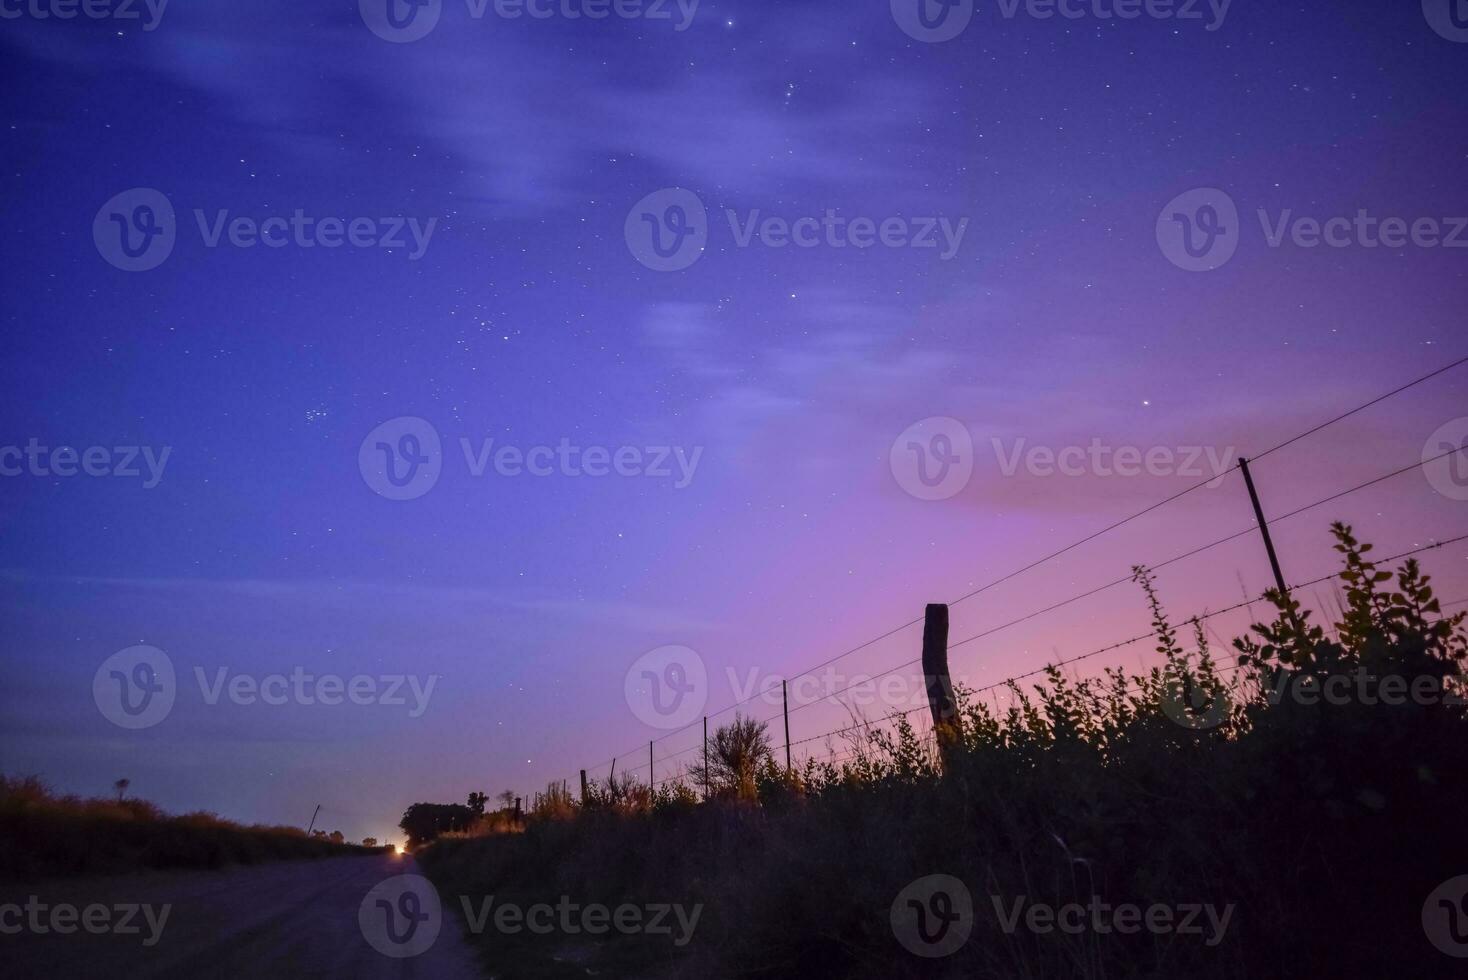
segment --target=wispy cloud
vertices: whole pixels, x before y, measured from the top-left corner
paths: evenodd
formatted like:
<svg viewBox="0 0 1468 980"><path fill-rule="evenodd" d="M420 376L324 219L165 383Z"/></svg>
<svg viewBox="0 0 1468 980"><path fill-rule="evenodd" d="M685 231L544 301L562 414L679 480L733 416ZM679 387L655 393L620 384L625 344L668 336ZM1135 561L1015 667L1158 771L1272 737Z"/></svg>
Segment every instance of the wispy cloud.
<svg viewBox="0 0 1468 980"><path fill-rule="evenodd" d="M214 579L171 577L110 577L40 574L18 569L0 570L0 579L13 586L41 584L151 593L176 597L225 597L270 603L289 603L327 608L350 604L370 604L377 607L393 603L407 604L420 612L424 606L483 606L536 613L551 613L589 623L638 630L707 630L716 628L716 623L672 609L622 600L552 598L486 588L443 585L389 584L355 581L297 579Z"/></svg>

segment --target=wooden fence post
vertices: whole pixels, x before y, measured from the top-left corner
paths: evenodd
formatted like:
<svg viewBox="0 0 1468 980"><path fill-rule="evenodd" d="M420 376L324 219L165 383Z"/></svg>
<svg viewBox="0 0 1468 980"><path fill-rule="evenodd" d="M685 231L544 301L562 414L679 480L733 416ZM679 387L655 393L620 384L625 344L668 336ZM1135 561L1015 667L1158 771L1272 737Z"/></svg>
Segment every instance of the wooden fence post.
<svg viewBox="0 0 1468 980"><path fill-rule="evenodd" d="M1277 588L1283 598L1289 598L1289 593L1259 497L1249 467L1249 460L1240 456L1239 465L1263 541Z"/></svg>
<svg viewBox="0 0 1468 980"><path fill-rule="evenodd" d="M515 801L514 818L517 825L522 821L522 797L516 797Z"/></svg>
<svg viewBox="0 0 1468 980"><path fill-rule="evenodd" d="M785 757L787 772L787 776L794 772L791 763L791 744L789 721L787 680L782 679L782 696L784 719L785 745Z"/></svg>
<svg viewBox="0 0 1468 980"><path fill-rule="evenodd" d="M584 769L580 769L580 799L583 806L586 802L588 797L588 788L587 771Z"/></svg>
<svg viewBox="0 0 1468 980"><path fill-rule="evenodd" d="M928 699L941 758L946 770L958 738L958 714L950 677L947 654L949 627L949 606L935 603L926 606L922 650L922 665Z"/></svg>

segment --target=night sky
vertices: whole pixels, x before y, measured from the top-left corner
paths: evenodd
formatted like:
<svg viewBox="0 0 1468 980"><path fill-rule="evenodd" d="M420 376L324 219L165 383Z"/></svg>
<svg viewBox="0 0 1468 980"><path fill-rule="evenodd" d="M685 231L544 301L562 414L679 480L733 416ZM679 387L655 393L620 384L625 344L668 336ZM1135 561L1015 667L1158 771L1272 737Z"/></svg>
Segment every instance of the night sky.
<svg viewBox="0 0 1468 980"><path fill-rule="evenodd" d="M407 803L538 789L627 750L618 769L645 767L651 728L623 692L629 667L666 644L698 652L710 714L737 700L730 678L786 675L839 654L1200 481L1186 473L1004 472L1015 447L1198 448L1200 462L1251 455L1467 354L1468 199L1468 35L1442 3L1239 1L1186 18L1101 17L1126 1L1072 4L1074 19L983 2L957 37L932 43L904 0L665 3L666 17L567 17L598 0L556 0L542 19L434 0L409 41L383 20L386 0L177 0L157 19L40 18L51 0L0 0L4 287L0 451L0 772L40 774L61 791L104 795L117 777L170 811L209 809L239 820L320 825L391 840ZM1420 461L1431 447L1468 440L1468 366L1448 372L1259 461L1255 474L1270 517ZM952 608L957 640L1250 526L1250 503L1237 473ZM1275 536L1291 584L1330 573L1329 520L1347 519L1386 556L1468 533L1468 465L1444 460L1280 523ZM1141 593L1124 585L953 650L954 675L981 686L1145 631ZM422 712L406 704L243 703L205 695L222 675L437 676ZM1162 598L1178 617L1237 604L1272 582L1258 537L1250 534L1158 572ZM134 730L108 720L92 683L110 656L141 643L165 652L178 675L171 711ZM903 432L935 417L972 440L960 486L913 493ZM909 627L838 662L848 678L918 657L918 629ZM1423 554L1446 599L1468 598L1468 543ZM139 447L133 476L89 476L78 463L90 447ZM830 701L791 715L795 740L840 727L850 716ZM692 728L657 743L660 779L691 758ZM1180 215L1203 242L1216 214L1221 251L1189 258ZM379 465L388 452L423 463L400 488ZM1146 642L1075 668L1149 663ZM1209 621L1222 644L1251 621L1245 610ZM1393 244L1355 218L1423 230ZM1341 215L1339 244L1310 244L1310 229ZM894 697L864 709L875 716L920 702Z"/></svg>

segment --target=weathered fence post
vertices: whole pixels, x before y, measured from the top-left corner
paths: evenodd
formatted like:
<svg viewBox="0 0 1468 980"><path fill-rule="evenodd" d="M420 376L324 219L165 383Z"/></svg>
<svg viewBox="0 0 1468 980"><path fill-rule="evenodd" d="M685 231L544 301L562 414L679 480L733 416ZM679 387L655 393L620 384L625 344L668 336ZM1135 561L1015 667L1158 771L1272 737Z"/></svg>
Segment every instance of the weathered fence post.
<svg viewBox="0 0 1468 980"><path fill-rule="evenodd" d="M514 819L517 826L522 820L522 798L517 796L515 799L514 810Z"/></svg>
<svg viewBox="0 0 1468 980"><path fill-rule="evenodd" d="M587 802L588 794L588 788L587 771L584 769L580 769L580 800L583 805Z"/></svg>
<svg viewBox="0 0 1468 980"><path fill-rule="evenodd" d="M788 695L787 682L782 678L782 696L784 719L785 745L785 754L787 775L793 773L791 762L791 742L789 722Z"/></svg>
<svg viewBox="0 0 1468 980"><path fill-rule="evenodd" d="M1260 500L1246 458L1240 457L1239 464L1263 540L1276 585L1282 597L1287 598L1289 594Z"/></svg>
<svg viewBox="0 0 1468 980"><path fill-rule="evenodd" d="M958 738L958 714L949 673L947 651L949 628L949 605L934 603L926 606L922 650L922 667L925 679L926 690L941 758L946 769Z"/></svg>

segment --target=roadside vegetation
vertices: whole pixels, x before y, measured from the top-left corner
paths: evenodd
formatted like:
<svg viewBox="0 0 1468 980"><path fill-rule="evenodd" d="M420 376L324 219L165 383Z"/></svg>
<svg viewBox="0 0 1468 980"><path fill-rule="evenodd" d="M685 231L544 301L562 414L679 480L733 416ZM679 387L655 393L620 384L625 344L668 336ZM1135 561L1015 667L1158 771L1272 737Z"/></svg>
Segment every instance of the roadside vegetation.
<svg viewBox="0 0 1468 980"><path fill-rule="evenodd" d="M127 797L128 780L118 780L113 797L89 798L54 793L40 778L0 776L0 878L23 879L68 875L120 873L151 869L215 868L275 860L380 853L387 849L345 843L340 831L308 833L297 827L236 824L207 811L170 816L148 801Z"/></svg>
<svg viewBox="0 0 1468 980"><path fill-rule="evenodd" d="M1468 872L1462 817L1468 810L1468 732L1462 700L1465 614L1446 616L1415 560L1391 571L1378 569L1347 526L1334 525L1342 564L1336 613L1323 625L1285 596L1273 595L1274 617L1221 651L1197 623L1171 623L1151 573L1136 569L1140 596L1151 608L1161 666L1141 675L1115 670L1080 680L1054 669L1034 687L1013 686L1004 712L959 690L960 709L939 750L900 716L851 733L852 758L837 765L813 760L788 773L777 763L762 725L744 718L711 737L711 765L652 791L630 780L599 784L580 802L558 784L539 796L509 834L486 823L424 848L419 857L450 908L491 895L500 903L702 904L696 936L683 948L653 936L482 933L482 954L497 976L992 977L1032 978L1451 975L1454 962L1430 944L1422 926L1424 902L1443 881ZM1109 904L1233 907L1224 934L1037 930L1004 918L1021 899L1026 905ZM915 880L937 874L958 877L972 895L972 936L943 960L914 957L893 935L893 899Z"/></svg>

